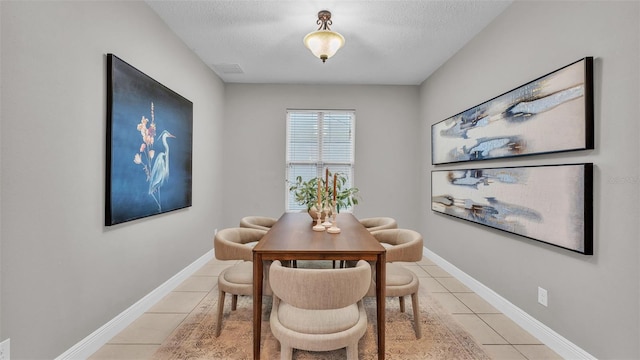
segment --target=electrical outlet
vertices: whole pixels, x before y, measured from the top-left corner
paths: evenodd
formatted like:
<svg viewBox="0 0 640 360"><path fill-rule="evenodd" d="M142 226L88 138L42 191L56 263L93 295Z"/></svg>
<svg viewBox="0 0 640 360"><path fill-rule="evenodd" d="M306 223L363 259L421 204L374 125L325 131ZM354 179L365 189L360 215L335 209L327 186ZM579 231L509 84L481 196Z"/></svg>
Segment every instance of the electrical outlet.
<svg viewBox="0 0 640 360"><path fill-rule="evenodd" d="M548 306L548 293L546 289L539 287L538 288L538 302L545 307Z"/></svg>
<svg viewBox="0 0 640 360"><path fill-rule="evenodd" d="M10 339L7 339L0 343L0 360L10 360Z"/></svg>
<svg viewBox="0 0 640 360"><path fill-rule="evenodd" d="M214 236L217 235L218 230L216 227L214 230Z"/></svg>

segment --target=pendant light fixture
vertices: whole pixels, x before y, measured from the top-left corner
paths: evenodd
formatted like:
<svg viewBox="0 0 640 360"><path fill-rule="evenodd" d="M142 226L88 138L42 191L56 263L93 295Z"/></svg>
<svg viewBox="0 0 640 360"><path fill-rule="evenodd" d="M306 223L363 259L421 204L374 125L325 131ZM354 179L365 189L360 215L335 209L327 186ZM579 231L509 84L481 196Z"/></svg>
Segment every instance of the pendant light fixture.
<svg viewBox="0 0 640 360"><path fill-rule="evenodd" d="M340 34L331 30L328 25L332 25L331 16L331 11L323 10L318 13L318 18L317 23L319 26L318 30L310 33L305 36L303 41L306 47L317 57L321 59L323 63L330 58L344 45L345 41L344 37Z"/></svg>

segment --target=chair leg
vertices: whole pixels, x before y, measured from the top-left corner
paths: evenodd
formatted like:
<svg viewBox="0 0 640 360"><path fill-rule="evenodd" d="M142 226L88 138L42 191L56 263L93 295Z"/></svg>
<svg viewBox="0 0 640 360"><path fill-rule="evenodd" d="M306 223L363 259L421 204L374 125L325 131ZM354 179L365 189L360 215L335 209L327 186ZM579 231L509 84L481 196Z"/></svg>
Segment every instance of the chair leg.
<svg viewBox="0 0 640 360"><path fill-rule="evenodd" d="M221 325L223 316L224 304L225 296L225 292L219 290L218 309L218 314L216 328L216 337L219 337L221 330Z"/></svg>
<svg viewBox="0 0 640 360"><path fill-rule="evenodd" d="M281 360L291 360L293 351L292 347L285 345L281 343Z"/></svg>
<svg viewBox="0 0 640 360"><path fill-rule="evenodd" d="M349 360L358 360L358 344L357 342L353 344L346 347L346 355L347 355L346 359Z"/></svg>
<svg viewBox="0 0 640 360"><path fill-rule="evenodd" d="M400 312L404 313L405 311L405 305L404 296L400 296L399 298Z"/></svg>
<svg viewBox="0 0 640 360"><path fill-rule="evenodd" d="M416 292L411 295L412 299L413 316L415 333L416 333L416 338L418 339L422 338L421 337L420 316L418 293Z"/></svg>
<svg viewBox="0 0 640 360"><path fill-rule="evenodd" d="M238 295L234 294L233 293L232 300L232 305L231 310L234 311L235 311L237 307L237 303Z"/></svg>
<svg viewBox="0 0 640 360"><path fill-rule="evenodd" d="M338 263L338 268L345 268L346 266L346 261L344 260L340 260ZM336 260L332 260L332 268L335 269L336 267Z"/></svg>

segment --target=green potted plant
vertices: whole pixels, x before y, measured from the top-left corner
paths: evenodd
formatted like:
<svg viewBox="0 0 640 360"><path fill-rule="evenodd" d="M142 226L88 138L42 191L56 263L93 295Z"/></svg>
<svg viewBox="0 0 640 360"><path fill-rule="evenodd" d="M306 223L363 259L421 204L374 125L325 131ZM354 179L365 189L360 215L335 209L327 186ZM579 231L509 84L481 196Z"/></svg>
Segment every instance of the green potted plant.
<svg viewBox="0 0 640 360"><path fill-rule="evenodd" d="M326 180L316 177L303 182L302 176L298 176L295 183L289 187L289 191L293 193L295 200L298 204L306 206L307 211L311 211L315 212L318 201L318 182L320 182L320 187L321 201L324 206L328 205L333 199L333 194L334 188L333 183L327 184ZM347 178L343 174L337 173L335 177L336 206L336 210L339 214L341 208L345 208L357 205L359 201L359 189L356 187L345 188ZM330 173L327 173L327 179L332 180Z"/></svg>

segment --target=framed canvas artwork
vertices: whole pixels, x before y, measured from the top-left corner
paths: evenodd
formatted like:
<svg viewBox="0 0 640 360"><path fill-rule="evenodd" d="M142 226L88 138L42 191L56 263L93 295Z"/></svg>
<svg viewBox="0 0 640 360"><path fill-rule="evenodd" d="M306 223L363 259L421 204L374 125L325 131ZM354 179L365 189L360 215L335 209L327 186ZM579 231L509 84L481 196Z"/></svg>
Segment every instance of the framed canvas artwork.
<svg viewBox="0 0 640 360"><path fill-rule="evenodd" d="M580 164L489 168L479 168L455 170L432 170L432 211L448 215L588 255L593 255L593 164L589 163Z"/></svg>
<svg viewBox="0 0 640 360"><path fill-rule="evenodd" d="M113 54L107 54L107 137L105 226L112 225L192 206L192 173L193 103L146 75Z"/></svg>
<svg viewBox="0 0 640 360"><path fill-rule="evenodd" d="M593 57L586 57L562 68L433 125L431 131L432 165L473 161L538 154L590 149L593 149Z"/></svg>

